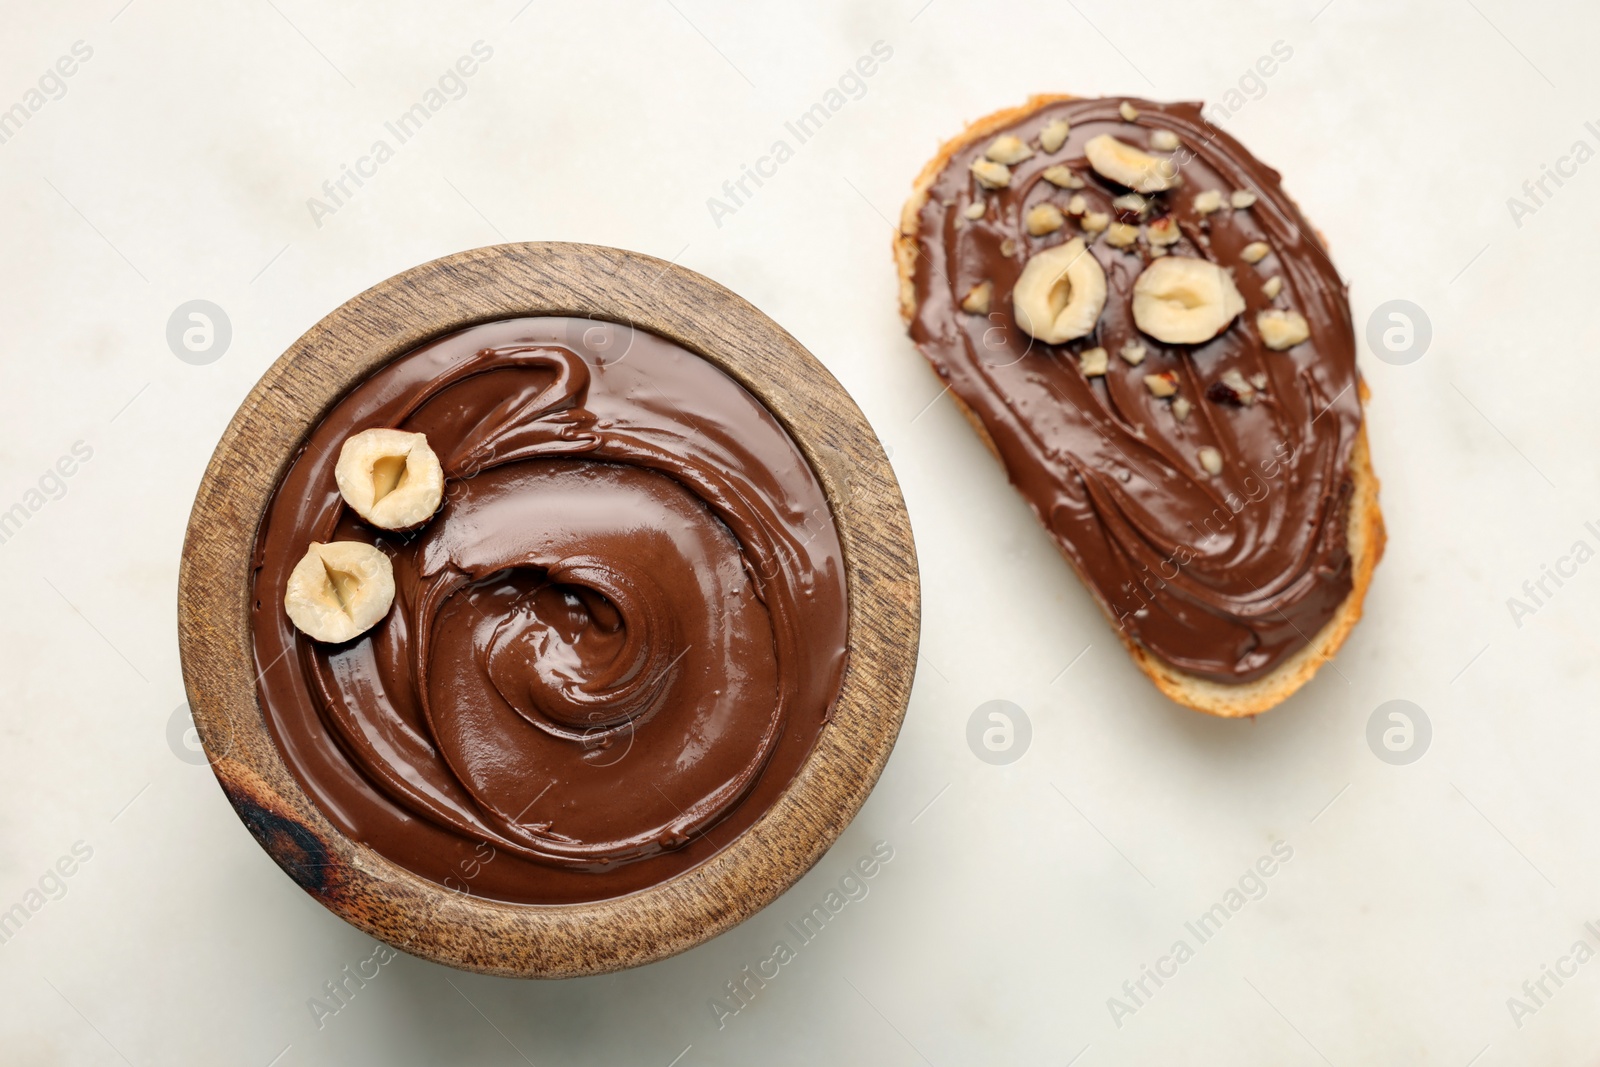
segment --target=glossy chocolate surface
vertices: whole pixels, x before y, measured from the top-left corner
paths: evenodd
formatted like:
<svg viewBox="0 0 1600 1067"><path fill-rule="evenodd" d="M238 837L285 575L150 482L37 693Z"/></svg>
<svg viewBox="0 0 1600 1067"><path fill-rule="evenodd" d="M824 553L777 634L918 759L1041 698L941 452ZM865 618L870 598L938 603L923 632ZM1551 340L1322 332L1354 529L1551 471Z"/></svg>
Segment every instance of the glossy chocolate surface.
<svg viewBox="0 0 1600 1067"><path fill-rule="evenodd" d="M394 361L359 385L326 415L287 470L257 536L253 629L262 707L293 774L342 831L397 863L456 890L518 903L602 900L651 886L702 863L765 813L793 777L826 724L846 662L846 581L842 553L822 486L790 437L758 400L710 362L654 334L584 319L537 318L491 323L448 336ZM310 542L343 539L376 543L393 561L398 594L388 616L360 639L324 646L296 632L282 610L285 579ZM343 439L371 426L426 433L447 474L444 505L422 528L402 535L369 527L341 502L332 472Z"/></svg>
<svg viewBox="0 0 1600 1067"><path fill-rule="evenodd" d="M1013 481L1116 625L1161 660L1191 674L1230 684L1260 679L1309 642L1352 591L1347 525L1351 453L1362 422L1354 339L1344 285L1316 234L1281 187L1279 174L1202 118L1198 105L1133 102L1140 114L1130 123L1119 114L1120 99L1079 99L1051 103L955 152L933 183L919 215L912 339L990 436ZM1143 227L1167 215L1182 235L1165 253L1210 260L1231 271L1247 309L1213 341L1193 345L1163 344L1136 327L1131 310L1133 283L1158 253L1145 235L1128 249L1114 247L1070 217L1056 233L1030 237L1023 220L1027 210L1047 200L1069 214L1073 195L1082 195L1088 210ZM1058 346L1039 343L1016 326L1011 291L1032 254L1081 236L1105 271L1108 296L1094 333ZM1183 181L1175 190L1149 194L1145 215L1112 203L1130 190L1097 174L1085 158L1085 142L1102 133L1174 162ZM997 135L1014 132L1033 148L1033 156L1012 166L1007 188L984 190L968 169ZM1257 312L1274 307L1298 311L1309 322L1310 339L1283 352L1267 349L1256 325ZM1191 409L1184 420L1146 385L1145 376L1170 372ZM1039 131L1058 118L1070 122L1070 134L1057 152L1043 151ZM962 311L962 298L985 281L994 286L988 315ZM1110 352L1108 373L1086 377L1077 355L1096 346ZM1243 405L1221 380L1231 370L1262 385ZM1068 166L1084 186L1062 189L1044 177L1048 167ZM1195 208L1196 194L1218 190L1222 209L1206 214ZM1219 451L1223 469L1211 476L1198 458L1205 447ZM1149 352L1137 367L1118 356L1133 341ZM1157 130L1177 135L1179 149L1157 149L1150 140ZM1264 260L1249 264L1241 253L1255 241L1270 246ZM1254 204L1234 209L1229 198L1236 189L1255 194ZM1264 290L1272 277L1283 279L1275 299ZM980 219L966 215L975 200L986 204Z"/></svg>

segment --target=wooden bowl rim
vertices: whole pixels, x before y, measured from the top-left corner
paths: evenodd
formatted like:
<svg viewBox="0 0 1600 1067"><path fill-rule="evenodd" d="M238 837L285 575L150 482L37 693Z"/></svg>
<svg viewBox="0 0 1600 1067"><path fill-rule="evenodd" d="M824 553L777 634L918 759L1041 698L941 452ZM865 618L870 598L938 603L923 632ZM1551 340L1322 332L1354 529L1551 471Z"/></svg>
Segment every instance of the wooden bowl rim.
<svg viewBox="0 0 1600 1067"><path fill-rule="evenodd" d="M178 592L180 653L189 705L214 773L242 821L285 872L336 915L400 950L463 969L506 976L561 977L609 972L661 959L708 940L761 910L812 868L859 811L888 759L907 709L919 638L919 584L910 525L894 474L873 431L847 392L796 339L746 301L697 272L640 253L580 243L534 242L477 248L430 261L381 282L335 309L288 348L248 394L224 433L200 483L185 540ZM848 666L831 719L788 789L749 829L701 866L632 895L584 904L521 905L464 895L417 875L341 833L298 785L270 734L257 696L249 619L253 540L272 493L304 438L338 399L379 367L428 341L476 324L521 316L584 316L659 334L701 355L740 382L783 424L819 477L843 545L848 591Z"/></svg>

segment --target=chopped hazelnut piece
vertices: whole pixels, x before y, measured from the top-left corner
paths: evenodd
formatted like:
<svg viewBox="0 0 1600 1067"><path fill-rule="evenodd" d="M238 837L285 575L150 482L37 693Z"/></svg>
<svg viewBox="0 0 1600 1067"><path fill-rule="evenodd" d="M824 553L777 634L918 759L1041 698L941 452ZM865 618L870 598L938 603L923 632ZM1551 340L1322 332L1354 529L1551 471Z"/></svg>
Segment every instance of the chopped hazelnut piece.
<svg viewBox="0 0 1600 1067"><path fill-rule="evenodd" d="M1222 195L1220 190L1210 189L1198 193L1193 200L1193 207L1196 212L1202 215L1208 215L1221 209L1222 203Z"/></svg>
<svg viewBox="0 0 1600 1067"><path fill-rule="evenodd" d="M1258 313L1256 320L1263 342L1270 350L1283 351L1309 339L1309 327L1307 321L1300 313L1291 310L1267 309Z"/></svg>
<svg viewBox="0 0 1600 1067"><path fill-rule="evenodd" d="M1042 178L1059 187L1070 189L1080 189L1084 187L1084 181L1065 165L1057 164L1046 169L1042 174Z"/></svg>
<svg viewBox="0 0 1600 1067"><path fill-rule="evenodd" d="M1265 390L1269 382L1268 375L1264 372L1256 372L1249 377L1250 383L1258 390Z"/></svg>
<svg viewBox="0 0 1600 1067"><path fill-rule="evenodd" d="M1106 242L1117 248L1128 248L1136 243L1139 233L1139 227L1119 222L1110 224L1106 236Z"/></svg>
<svg viewBox="0 0 1600 1067"><path fill-rule="evenodd" d="M1150 139L1150 144L1153 149L1160 151L1172 151L1180 148L1180 141L1176 134L1169 130L1162 129L1153 132Z"/></svg>
<svg viewBox="0 0 1600 1067"><path fill-rule="evenodd" d="M1148 349L1141 341L1129 341L1119 352L1120 357L1130 365L1136 366L1144 360L1148 353Z"/></svg>
<svg viewBox="0 0 1600 1067"><path fill-rule="evenodd" d="M1084 351L1079 357L1079 364L1083 374L1087 377L1103 376L1107 373L1109 361L1107 351L1102 347L1095 347Z"/></svg>
<svg viewBox="0 0 1600 1067"><path fill-rule="evenodd" d="M1149 200L1137 193L1128 193L1115 197L1112 201L1112 207L1119 212L1135 214L1142 216L1146 213L1149 207Z"/></svg>
<svg viewBox="0 0 1600 1067"><path fill-rule="evenodd" d="M983 187L991 189L1003 188L1009 185L1012 174L1006 165L984 158L977 158L971 163L970 168L974 176Z"/></svg>
<svg viewBox="0 0 1600 1067"><path fill-rule="evenodd" d="M1055 119L1045 125L1040 132L1040 145L1046 153L1053 153L1059 150L1067 138L1070 128L1069 123L1061 119Z"/></svg>
<svg viewBox="0 0 1600 1067"><path fill-rule="evenodd" d="M1247 190L1236 190L1231 193L1230 202L1235 209L1246 209L1256 204L1257 198L1255 193Z"/></svg>
<svg viewBox="0 0 1600 1067"><path fill-rule="evenodd" d="M971 289L962 300L961 305L962 309L969 313L979 315L987 315L990 311L993 288L993 282L986 280Z"/></svg>
<svg viewBox="0 0 1600 1067"><path fill-rule="evenodd" d="M1119 107L1119 113L1123 120L1129 122L1134 122L1139 116L1140 112L1130 103L1124 100Z"/></svg>
<svg viewBox="0 0 1600 1067"><path fill-rule="evenodd" d="M1029 159L1034 153L1018 136L1008 134L996 138L985 150L985 156L996 163L1011 165Z"/></svg>
<svg viewBox="0 0 1600 1067"><path fill-rule="evenodd" d="M1147 228L1148 238L1151 244L1158 247L1176 244L1180 240L1182 235L1174 218L1170 216L1166 216L1150 223Z"/></svg>
<svg viewBox="0 0 1600 1067"><path fill-rule="evenodd" d="M1214 475L1221 473L1223 465L1223 459L1221 453L1214 447L1206 446L1198 449L1198 459L1201 466L1207 473Z"/></svg>
<svg viewBox="0 0 1600 1067"><path fill-rule="evenodd" d="M1108 213L1098 212L1088 212L1082 217L1081 224L1084 230L1091 233L1097 233L1105 230L1111 225L1111 218Z"/></svg>
<svg viewBox="0 0 1600 1067"><path fill-rule="evenodd" d="M1150 393L1157 398L1165 398L1174 396L1177 392L1177 376L1171 372L1161 372L1161 373L1145 375L1144 382Z"/></svg>
<svg viewBox="0 0 1600 1067"><path fill-rule="evenodd" d="M1267 280L1263 287L1263 293L1269 300L1274 299L1281 293L1283 286L1283 277L1275 275Z"/></svg>
<svg viewBox="0 0 1600 1067"><path fill-rule="evenodd" d="M1252 264L1258 263L1270 253L1271 247L1264 242L1257 241L1246 245L1240 254L1242 259L1247 263Z"/></svg>
<svg viewBox="0 0 1600 1067"><path fill-rule="evenodd" d="M1185 422L1192 410L1192 403L1186 398L1181 396L1176 398L1171 406L1171 410L1174 417L1178 422Z"/></svg>
<svg viewBox="0 0 1600 1067"><path fill-rule="evenodd" d="M1025 217L1025 227L1031 236L1042 236L1057 231L1064 225L1065 219L1060 209L1054 203L1044 202L1031 207Z"/></svg>
<svg viewBox="0 0 1600 1067"><path fill-rule="evenodd" d="M1009 257L1014 256L1017 250L1017 243L1014 239L1008 238L1003 240L1000 246L1000 251L1002 255Z"/></svg>
<svg viewBox="0 0 1600 1067"><path fill-rule="evenodd" d="M964 209L963 213L964 217L970 220L975 220L981 218L985 215L987 208L987 203L982 200L975 200Z"/></svg>
<svg viewBox="0 0 1600 1067"><path fill-rule="evenodd" d="M1256 390L1238 369L1229 369L1223 373L1218 381L1211 383L1206 392L1207 398L1217 402L1237 406L1251 406L1256 398Z"/></svg>
<svg viewBox="0 0 1600 1067"><path fill-rule="evenodd" d="M1067 213L1071 215L1078 216L1085 214L1087 210L1087 202L1085 197L1081 194L1075 194L1068 200Z"/></svg>

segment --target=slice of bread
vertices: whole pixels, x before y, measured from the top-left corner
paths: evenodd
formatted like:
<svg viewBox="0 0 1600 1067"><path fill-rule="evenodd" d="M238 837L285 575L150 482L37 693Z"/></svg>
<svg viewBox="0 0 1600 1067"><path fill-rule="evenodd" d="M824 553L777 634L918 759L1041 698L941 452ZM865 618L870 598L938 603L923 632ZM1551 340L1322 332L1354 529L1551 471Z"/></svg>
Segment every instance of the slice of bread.
<svg viewBox="0 0 1600 1067"><path fill-rule="evenodd" d="M1173 701L1196 710L1222 717L1252 716L1273 708L1299 689L1338 651L1361 615L1364 598L1384 549L1385 530L1378 502L1379 482L1371 463L1364 424L1354 443L1349 463L1352 489L1348 503L1348 543L1352 564L1352 591L1333 616L1307 644L1264 677L1248 683L1227 684L1185 673L1158 659L1109 618L1137 666ZM915 315L920 215L931 187L954 155L971 144L1011 126L1052 103L1073 99L1069 94L1035 95L1020 107L1004 109L969 124L963 132L944 144L916 178L912 194L904 206L894 246L900 281L900 311L908 326ZM977 414L954 393L950 394L989 450L999 459L999 452ZM1364 407L1369 393L1363 381L1358 389Z"/></svg>

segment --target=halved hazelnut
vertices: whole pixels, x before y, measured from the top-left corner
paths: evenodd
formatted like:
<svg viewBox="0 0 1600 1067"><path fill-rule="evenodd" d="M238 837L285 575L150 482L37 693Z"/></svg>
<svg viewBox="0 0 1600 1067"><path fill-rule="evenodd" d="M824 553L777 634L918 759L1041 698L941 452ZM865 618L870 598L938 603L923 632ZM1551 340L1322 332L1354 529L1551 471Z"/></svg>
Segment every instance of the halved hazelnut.
<svg viewBox="0 0 1600 1067"><path fill-rule="evenodd" d="M1257 195L1253 192L1246 190L1234 190L1230 196L1230 204L1237 209L1246 209L1254 205L1257 201Z"/></svg>
<svg viewBox="0 0 1600 1067"><path fill-rule="evenodd" d="M1154 156L1103 133L1091 139L1085 144L1085 153L1092 167L1105 178L1143 193L1159 192L1173 188L1182 182L1174 163L1169 159Z"/></svg>
<svg viewBox="0 0 1600 1067"><path fill-rule="evenodd" d="M1075 238L1065 243L1042 251L1029 259L1013 290L1012 302L1019 327L1031 336L1048 344L1057 344L1084 336L1093 331L1106 301L1107 290L1104 270L1088 250L1082 238Z"/></svg>
<svg viewBox="0 0 1600 1067"><path fill-rule="evenodd" d="M1176 255L1153 260L1134 283L1132 309L1135 322L1143 332L1164 343L1198 344L1211 340L1227 328L1245 308L1243 299L1229 274L1209 261Z"/></svg>
<svg viewBox="0 0 1600 1067"><path fill-rule="evenodd" d="M1080 216L1086 213L1087 209L1087 202L1085 197L1081 194L1075 194L1068 200L1067 213L1076 216Z"/></svg>
<svg viewBox="0 0 1600 1067"><path fill-rule="evenodd" d="M443 495L443 470L425 435L384 428L372 428L353 435L343 442L333 475L343 498L355 512L372 525L389 530L411 529L427 521L440 506Z"/></svg>
<svg viewBox="0 0 1600 1067"><path fill-rule="evenodd" d="M1151 147L1159 151L1174 151L1180 147L1180 141L1177 135L1170 130L1158 129L1151 134L1150 143Z"/></svg>
<svg viewBox="0 0 1600 1067"><path fill-rule="evenodd" d="M1223 206L1222 194L1220 190L1210 189L1198 193L1193 199L1193 210L1202 215L1208 215L1217 211Z"/></svg>
<svg viewBox="0 0 1600 1067"><path fill-rule="evenodd" d="M1242 259L1247 263L1252 265L1258 263L1271 252L1270 246L1264 242L1256 241L1245 246L1240 253Z"/></svg>
<svg viewBox="0 0 1600 1067"><path fill-rule="evenodd" d="M1219 474L1223 467L1223 458L1219 450L1210 446L1204 446L1198 450L1198 459L1201 466L1206 472L1212 475Z"/></svg>
<svg viewBox="0 0 1600 1067"><path fill-rule="evenodd" d="M321 642L340 643L352 640L376 625L388 612L396 595L392 563L381 550L364 542L338 541L326 543L312 542L303 558L295 565L287 581L284 596L284 609L298 630Z"/></svg>
<svg viewBox="0 0 1600 1067"><path fill-rule="evenodd" d="M980 200L975 200L964 209L963 213L964 217L970 220L975 220L981 218L985 215L987 209L987 205L986 201Z"/></svg>
<svg viewBox="0 0 1600 1067"><path fill-rule="evenodd" d="M1267 280L1264 284L1262 289L1263 293L1269 300L1276 299L1281 292L1284 284L1281 276L1275 275Z"/></svg>
<svg viewBox="0 0 1600 1067"><path fill-rule="evenodd" d="M1139 117L1140 111L1127 101L1123 101L1119 106L1119 113L1123 120L1132 123Z"/></svg>

